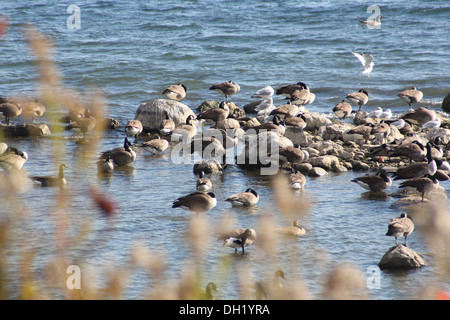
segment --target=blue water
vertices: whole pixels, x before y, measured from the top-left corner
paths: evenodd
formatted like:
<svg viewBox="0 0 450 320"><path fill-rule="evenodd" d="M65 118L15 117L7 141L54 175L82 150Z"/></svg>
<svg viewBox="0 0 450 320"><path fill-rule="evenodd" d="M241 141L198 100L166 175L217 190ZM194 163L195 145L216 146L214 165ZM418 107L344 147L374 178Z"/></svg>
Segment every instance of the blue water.
<svg viewBox="0 0 450 320"><path fill-rule="evenodd" d="M370 100L364 108L369 112L377 107L390 108L397 114L409 108L395 94L414 85L424 93L423 105L437 110L450 87L450 3L446 1L146 1L79 1L81 29L71 31L67 25L69 3L57 1L1 1L0 13L9 17L8 33L1 40L0 72L1 96L37 94L39 74L22 32L24 24L33 24L53 41L55 60L67 89L73 89L85 95L93 88L99 88L107 100L107 114L122 124L133 117L141 102L162 97L161 93L168 85L181 82L189 89L183 103L195 110L203 101L224 98L208 88L211 84L231 80L241 85L241 91L230 99L240 107L253 100L249 97L260 88L271 84L274 88L299 81L307 82L317 100L307 109L326 114L348 93L364 88L369 92ZM152 250L164 253L167 260L164 276L168 283L181 278L185 262L190 259L190 249L183 237L190 215L170 207L173 200L192 191L196 180L190 165L173 166L169 154L157 158L140 151L131 172L117 171L110 180L97 179L95 164L82 158L83 147L67 138L62 158L68 164L67 179L73 195L69 212L74 238L84 222L104 238L66 246L74 263L100 270L105 266L126 266L134 243L143 243ZM204 285L221 273L221 260L231 257L232 268L249 265L255 278L272 273L276 267L284 268L290 279L304 279L314 298L320 297L321 286L330 269L339 261L353 262L365 273L368 266L377 264L387 249L393 245L393 239L384 236L388 220L401 212L390 206L395 199L375 200L362 196L364 190L348 182L359 172L349 172L317 179L308 179L304 196L312 201L310 212L302 221L308 233L299 242L280 247L271 269L262 267L258 249L250 247L247 259L238 259L218 243L212 240L205 258ZM225 215L234 218L238 226L257 226L264 213L272 214L278 225L291 224L280 215L274 199L270 178L247 172L231 165L224 174L212 177L219 204L208 215L209 224L216 225ZM18 234L32 234L23 245L35 249L37 274L54 257L52 212L55 206L52 195L57 191L33 188L20 198L32 212L25 223L17 225ZM414 298L421 285L434 279L432 266L405 276L382 272L381 289L369 291L374 299L395 299ZM53 163L51 139L13 139L8 141L27 151L30 157L24 168L33 175L54 172L57 165ZM120 209L112 228L107 220L95 214L96 209L85 191L91 183L117 201ZM232 208L224 200L228 195L245 190L250 185L262 194L258 206L253 212ZM129 283L123 298L141 299L151 287L146 287L147 275L138 273ZM122 145L123 128L102 135L97 152ZM369 5L378 5L383 18L381 29L369 29L358 22L371 16L366 11ZM362 67L351 51L370 52L374 57L375 65L370 78L360 74ZM222 299L238 298L236 276L217 280ZM429 251L420 232L416 231L408 241L411 247L425 254ZM11 248L11 277L14 278L14 265L19 246ZM317 255L323 256L326 263L317 263ZM284 101L276 95L274 102L279 105ZM11 214L2 209L1 216Z"/></svg>

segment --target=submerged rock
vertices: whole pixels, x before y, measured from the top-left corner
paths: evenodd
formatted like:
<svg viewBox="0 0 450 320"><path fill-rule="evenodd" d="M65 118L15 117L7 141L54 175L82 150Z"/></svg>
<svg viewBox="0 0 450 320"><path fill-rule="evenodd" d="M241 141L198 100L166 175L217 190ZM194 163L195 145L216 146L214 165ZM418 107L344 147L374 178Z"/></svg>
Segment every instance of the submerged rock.
<svg viewBox="0 0 450 320"><path fill-rule="evenodd" d="M41 136L50 136L51 132L48 126L45 124L22 123L24 124L1 124L0 129L0 133L7 137L25 137L32 136L36 137Z"/></svg>
<svg viewBox="0 0 450 320"><path fill-rule="evenodd" d="M382 258L379 264L380 269L409 269L422 267L427 265L427 264L422 255L408 247L402 244L398 244L388 250Z"/></svg>

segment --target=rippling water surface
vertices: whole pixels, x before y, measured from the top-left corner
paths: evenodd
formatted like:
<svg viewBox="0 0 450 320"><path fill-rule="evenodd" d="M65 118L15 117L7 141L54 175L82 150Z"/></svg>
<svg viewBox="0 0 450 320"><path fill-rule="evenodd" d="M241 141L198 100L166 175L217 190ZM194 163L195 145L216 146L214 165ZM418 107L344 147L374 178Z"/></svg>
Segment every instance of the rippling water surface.
<svg viewBox="0 0 450 320"><path fill-rule="evenodd" d="M81 11L81 30L67 29L67 4L56 1L1 1L0 13L9 16L9 32L1 39L0 82L3 96L34 93L39 74L22 32L23 23L32 23L54 40L55 58L67 87L87 92L94 86L101 89L107 99L107 114L122 124L131 119L141 102L162 97L161 92L167 85L182 82L189 88L184 103L195 110L204 100L223 98L207 88L214 83L231 80L240 84L241 92L231 98L240 107L251 101L250 96L261 87L271 85L275 87L304 80L316 95L316 101L308 107L311 112L328 113L348 92L366 88L371 98L364 108L389 107L396 114L408 108L395 94L414 85L425 93L423 105L437 110L450 87L449 6L447 1L154 1L77 1ZM140 241L153 250L164 252L168 261L166 274L169 279L178 279L190 254L183 237L190 217L185 212L171 207L173 199L192 191L196 181L191 164L173 166L170 155L152 156L140 150L132 171L116 171L111 179L97 179L95 165L79 160L84 148L71 139L64 142L64 158L68 166L66 174L73 197L71 204L71 224L81 227L85 221L101 237L92 239L87 249L74 250L74 260L94 266L125 264L135 243ZM347 261L355 263L365 273L367 267L377 264L387 249L393 245L393 239L384 235L389 219L401 213L391 206L393 198L373 199L349 180L362 173L350 172L319 178L308 178L303 196L311 200L310 213L301 221L308 233L300 240L280 248L274 265L285 270L290 279L302 278L307 284L315 298L319 296L324 277L336 262ZM233 217L239 226L257 226L263 213L273 213L274 221L280 225L289 223L278 213L270 178L245 171L236 166L229 166L224 174L211 176L219 203L208 215L208 221L214 226L225 216ZM56 190L33 188L21 196L30 212L26 223L18 229L38 248L35 263L38 272L55 253L51 220ZM369 291L374 299L400 299L414 297L421 284L433 280L433 266L407 273L381 273L381 288ZM254 248L242 259L213 241L205 259L205 273L212 277L220 273L221 261L230 257L234 271L249 264L255 277L268 272ZM30 157L24 168L35 175L53 172L52 139L13 139L8 141L26 151ZM116 200L120 208L112 229L108 221L91 214L95 209L86 192L90 184L98 187ZM224 201L230 194L242 191L251 186L261 194L258 207L250 211L234 208ZM382 28L369 30L357 21L369 18L366 8L371 5L378 5L383 16ZM361 75L362 67L350 51L371 53L375 58L375 66L370 78ZM122 129L103 134L98 152L121 145L124 137ZM130 284L124 298L139 299L147 290L138 274ZM221 298L237 298L237 276L219 284ZM427 256L428 250L420 233L416 232L407 240L410 246ZM10 248L11 256L15 256L20 248ZM11 265L11 279L18 269ZM275 104L282 104L282 98L275 97ZM388 192L397 190L395 182ZM329 263L318 263L320 257Z"/></svg>

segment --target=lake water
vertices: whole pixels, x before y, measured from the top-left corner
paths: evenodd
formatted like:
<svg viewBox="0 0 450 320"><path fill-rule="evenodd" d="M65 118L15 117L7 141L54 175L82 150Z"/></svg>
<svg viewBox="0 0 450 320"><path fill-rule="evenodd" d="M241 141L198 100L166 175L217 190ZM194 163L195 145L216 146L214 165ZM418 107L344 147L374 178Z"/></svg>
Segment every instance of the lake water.
<svg viewBox="0 0 450 320"><path fill-rule="evenodd" d="M54 40L56 62L62 74L65 86L83 93L94 87L101 89L107 100L107 114L123 124L132 119L141 102L163 97L160 92L169 85L181 82L188 88L187 96L182 102L195 110L203 101L223 99L219 94L207 89L214 83L232 80L240 85L241 91L230 99L240 107L253 100L249 97L260 88L269 85L275 87L300 81L307 83L316 96L316 101L308 107L309 111L330 114L333 107L348 93L365 87L371 99L363 109L370 111L379 106L400 114L408 108L395 94L414 85L424 93L423 105L437 110L450 87L450 23L450 5L447 0L433 1L150 1L132 1L76 1L80 11L80 29L70 30L67 23L69 2L51 1L1 1L0 14L9 16L9 29L1 40L0 81L3 95L34 94L39 74L22 32L23 23L33 24ZM151 250L164 253L167 265L164 276L173 281L180 279L191 254L184 236L191 217L188 212L170 207L175 199L194 190L196 178L190 164L173 165L169 150L163 156L153 156L139 149L132 170L115 172L110 180L97 178L95 163L82 157L84 150L71 136L73 132L64 132L63 159L68 166L66 176L71 194L69 231L76 233L86 223L99 238L90 239L87 245L61 242L73 263L97 270L125 266L136 243L141 243ZM248 247L248 254L242 258L212 239L202 263L205 282L217 281L222 299L238 299L238 277L231 275L218 279L224 259L228 259L233 271L248 265L255 279L281 268L289 280L300 279L306 282L314 299L320 297L323 283L331 268L339 262L353 262L364 275L370 266L377 265L383 255L394 243L394 238L384 236L390 219L401 214L392 205L396 198L374 199L367 196L362 188L348 181L363 173L348 172L320 178L307 178L306 189L300 196L311 201L309 212L301 221L307 232L301 240L281 246L266 266L256 246ZM261 176L232 165L223 174L211 176L219 204L207 214L209 225L218 225L226 215L233 218L239 227L257 227L265 214L270 214L277 225L291 224L278 211L270 176ZM27 218L19 221L14 230L24 241L8 249L12 296L19 296L14 282L19 279L21 250L35 252L32 273L39 275L57 251L54 241L55 199L58 190L32 188L18 198L28 210ZM419 270L403 273L381 272L380 288L368 290L373 299L413 299L422 285L435 279L433 265ZM24 168L31 174L49 174L56 170L53 139L12 139L5 141L26 151L30 157ZM99 214L87 192L91 184L116 201L120 209L112 222ZM250 186L258 191L261 198L256 208L249 210L234 208L224 200L233 193L244 191ZM129 279L123 297L127 299L141 299L149 289L146 275L139 271ZM123 128L103 134L93 159L101 152L123 144ZM370 78L361 74L362 67L351 51L372 53L375 65ZM375 4L383 17L381 29L369 29L358 22L372 16L365 10ZM429 250L420 232L415 231L408 240L409 246L427 256ZM2 206L1 217L11 216L12 208ZM279 96L274 96L275 105L284 102ZM395 182L388 192L397 190Z"/></svg>

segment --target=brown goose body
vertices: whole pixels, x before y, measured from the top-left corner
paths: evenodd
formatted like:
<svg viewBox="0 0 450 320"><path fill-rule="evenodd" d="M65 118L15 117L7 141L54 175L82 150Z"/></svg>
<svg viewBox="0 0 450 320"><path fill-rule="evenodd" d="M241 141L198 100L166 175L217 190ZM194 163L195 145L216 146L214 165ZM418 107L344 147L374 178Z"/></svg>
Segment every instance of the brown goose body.
<svg viewBox="0 0 450 320"><path fill-rule="evenodd" d="M355 105L358 105L359 107L358 111L360 111L362 106L366 104L368 102L369 98L368 92L366 90L362 89L361 88L358 92L354 92L346 95L346 99L351 103Z"/></svg>
<svg viewBox="0 0 450 320"><path fill-rule="evenodd" d="M200 213L204 213L210 210L216 206L217 202L215 195L211 192L206 193L197 191L181 197L177 199L177 200L173 202L172 208L181 208L198 214Z"/></svg>
<svg viewBox="0 0 450 320"><path fill-rule="evenodd" d="M288 226L284 227L276 228L274 231L284 236L292 236L296 237L305 235L306 232L305 229L300 226L298 220L294 220L292 226Z"/></svg>
<svg viewBox="0 0 450 320"><path fill-rule="evenodd" d="M153 154L160 154L164 152L169 146L169 142L165 139L161 139L160 135L158 138L147 141L140 144L138 146L149 152Z"/></svg>
<svg viewBox="0 0 450 320"><path fill-rule="evenodd" d="M66 180L64 176L64 170L67 166L65 164L61 164L59 167L59 173L57 177L49 176L31 176L30 178L35 181L39 183L43 187L62 187L66 184Z"/></svg>
<svg viewBox="0 0 450 320"><path fill-rule="evenodd" d="M40 117L45 113L46 109L45 105L41 103L37 100L33 101L29 101L24 103L23 107L22 116L26 118L31 118L33 123L35 122L35 118Z"/></svg>
<svg viewBox="0 0 450 320"><path fill-rule="evenodd" d="M408 122L414 124L418 124L416 125L421 126L426 123L430 121L432 121L436 119L436 115L435 111L428 109L424 107L419 107L418 109L412 110L409 111L400 116L400 118Z"/></svg>
<svg viewBox="0 0 450 320"><path fill-rule="evenodd" d="M140 120L129 120L125 128L125 133L130 137L134 137L135 141L134 139L135 144L137 141L137 137L141 134L143 130L143 126Z"/></svg>
<svg viewBox="0 0 450 320"><path fill-rule="evenodd" d="M102 153L99 159L105 159L108 157L112 159L115 165L119 167L124 166L128 166L132 164L136 158L136 154L131 145L131 144L126 136L124 143L124 146L122 147L115 148L111 150L106 151Z"/></svg>
<svg viewBox="0 0 450 320"><path fill-rule="evenodd" d="M417 103L422 100L423 96L423 93L415 88L415 87L410 88L412 89L405 90L396 95L405 102L408 103L408 104L411 109L411 105Z"/></svg>
<svg viewBox="0 0 450 320"><path fill-rule="evenodd" d="M225 101L228 102L228 97L238 93L240 90L240 86L232 81L231 80L227 82L219 83L215 84L210 87L209 90L213 90L218 92L224 95L225 97Z"/></svg>
<svg viewBox="0 0 450 320"><path fill-rule="evenodd" d="M0 104L0 113L2 113L5 119L6 124L10 124L10 119L19 116L22 112L23 110L21 106L18 102L12 100L6 99L2 99L2 101Z"/></svg>
<svg viewBox="0 0 450 320"><path fill-rule="evenodd" d="M392 179L389 177L383 172L378 172L377 174L367 175L356 178L350 181L356 183L365 189L374 192L379 192L384 190L388 188L392 185Z"/></svg>
<svg viewBox="0 0 450 320"><path fill-rule="evenodd" d="M196 183L196 187L197 191L206 192L212 189L212 184L211 180L204 175L204 171L201 171L199 175L199 177Z"/></svg>
<svg viewBox="0 0 450 320"><path fill-rule="evenodd" d="M332 110L336 116L342 119L344 119L351 115L352 109L352 108L351 104L350 104L344 100L343 100L337 104Z"/></svg>
<svg viewBox="0 0 450 320"><path fill-rule="evenodd" d="M225 201L231 202L233 205L240 206L253 206L257 204L259 200L259 196L257 192L254 190L250 188L249 188L244 192L239 193L229 196Z"/></svg>
<svg viewBox="0 0 450 320"><path fill-rule="evenodd" d="M401 237L405 237L405 241L404 245L406 246L408 236L413 232L414 228L414 224L412 220L408 217L406 213L402 213L400 217L399 218L395 218L390 221L388 225L388 230L386 234L388 236L394 236L396 245L398 244L397 242L397 238Z"/></svg>
<svg viewBox="0 0 450 320"><path fill-rule="evenodd" d="M230 110L226 102L221 102L218 108L212 108L205 111L201 113L197 116L197 119L213 120L216 124L217 123L224 120L228 118Z"/></svg>
<svg viewBox="0 0 450 320"><path fill-rule="evenodd" d="M297 190L303 189L306 184L306 178L302 173L298 171L291 172L288 178L291 188Z"/></svg>
<svg viewBox="0 0 450 320"><path fill-rule="evenodd" d="M0 161L0 167L7 171L17 169L15 170L20 170L28 159L28 155L27 153L16 148L7 146L5 143L2 143L1 146Z"/></svg>
<svg viewBox="0 0 450 320"><path fill-rule="evenodd" d="M434 177L428 174L426 176L422 177L408 179L402 182L399 186L399 188L411 188L416 190L420 193L421 193L423 203L425 195L431 191L436 187L439 185L439 181Z"/></svg>
<svg viewBox="0 0 450 320"><path fill-rule="evenodd" d="M299 144L298 146L291 147L279 148L279 159L283 162L295 163L299 163L303 162L308 159L309 155L306 151L301 149Z"/></svg>
<svg viewBox="0 0 450 320"><path fill-rule="evenodd" d="M245 254L245 247L251 245L256 240L257 236L256 231L250 228L246 229L242 228L238 228L229 231L220 233L217 240L222 240L224 245L235 249L235 254L237 251L240 247L242 250L242 254Z"/></svg>
<svg viewBox="0 0 450 320"><path fill-rule="evenodd" d="M186 97L187 89L185 85L181 83L177 83L179 84L169 86L169 87L165 89L162 93L171 99L178 101L181 100Z"/></svg>

